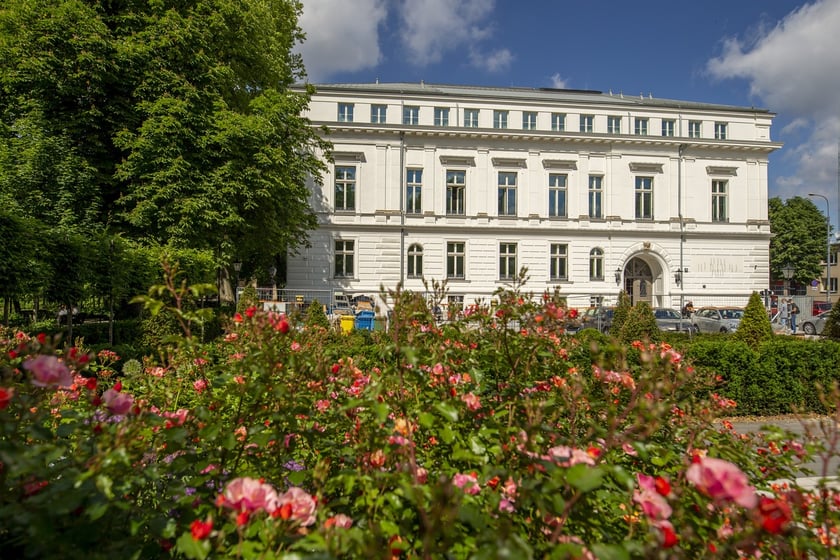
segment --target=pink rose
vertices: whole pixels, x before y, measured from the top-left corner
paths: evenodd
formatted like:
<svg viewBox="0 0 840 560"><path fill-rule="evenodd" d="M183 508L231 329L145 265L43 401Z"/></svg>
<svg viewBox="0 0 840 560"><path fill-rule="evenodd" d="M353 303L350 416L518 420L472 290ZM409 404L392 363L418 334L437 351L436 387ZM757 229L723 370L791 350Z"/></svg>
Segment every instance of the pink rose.
<svg viewBox="0 0 840 560"><path fill-rule="evenodd" d="M324 524L325 528L335 527L339 528L348 529L352 526L353 522L351 518L344 514L337 514L327 519Z"/></svg>
<svg viewBox="0 0 840 560"><path fill-rule="evenodd" d="M594 465L595 461L587 452L582 450L565 446L556 446L548 450L549 457L556 462L558 466L565 467L570 467L579 464Z"/></svg>
<svg viewBox="0 0 840 560"><path fill-rule="evenodd" d="M654 477L649 476L642 474L637 474L637 479L639 483L639 489L634 491L633 500L640 505L647 518L653 521L668 519L672 513L672 509L665 498L658 492Z"/></svg>
<svg viewBox="0 0 840 560"><path fill-rule="evenodd" d="M261 510L271 513L277 508L278 496L274 488L270 485L248 477L241 477L230 481L224 491L217 501L221 505L240 512L253 512Z"/></svg>
<svg viewBox="0 0 840 560"><path fill-rule="evenodd" d="M201 393L206 389L207 385L207 383L205 379L197 379L193 384L193 386L197 393Z"/></svg>
<svg viewBox="0 0 840 560"><path fill-rule="evenodd" d="M37 357L26 360L23 365L24 368L32 373L32 384L36 386L49 388L54 387L65 387L69 388L73 383L73 375L65 363L60 360L55 356L43 355L38 355Z"/></svg>
<svg viewBox="0 0 840 560"><path fill-rule="evenodd" d="M469 410L475 411L481 408L481 404L479 399L476 395L470 392L461 397L461 399L466 405Z"/></svg>
<svg viewBox="0 0 840 560"><path fill-rule="evenodd" d="M477 482L477 476L471 473L467 474L456 473L453 478L453 484L464 491L466 493L472 495L478 494L480 491L480 487Z"/></svg>
<svg viewBox="0 0 840 560"><path fill-rule="evenodd" d="M103 394L101 399L111 413L117 415L125 415L131 410L133 403L133 396L119 392L113 389L108 389Z"/></svg>
<svg viewBox="0 0 840 560"><path fill-rule="evenodd" d="M746 475L735 465L722 459L703 457L695 457L694 461L687 470L686 479L693 484L702 492L717 502L733 502L746 508L754 508L759 501L754 488L749 485Z"/></svg>
<svg viewBox="0 0 840 560"><path fill-rule="evenodd" d="M307 526L312 525L315 521L316 502L314 498L304 490L298 487L292 487L278 497L277 509L282 519L289 519L299 522L301 526Z"/></svg>

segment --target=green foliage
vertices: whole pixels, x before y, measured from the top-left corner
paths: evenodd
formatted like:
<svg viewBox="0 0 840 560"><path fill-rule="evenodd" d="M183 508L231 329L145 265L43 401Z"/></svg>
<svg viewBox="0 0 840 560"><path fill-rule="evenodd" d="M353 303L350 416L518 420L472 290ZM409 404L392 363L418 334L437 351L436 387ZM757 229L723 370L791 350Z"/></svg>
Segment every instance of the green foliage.
<svg viewBox="0 0 840 560"><path fill-rule="evenodd" d="M827 320L826 321L823 330L822 335L834 341L840 341L840 305L833 305Z"/></svg>
<svg viewBox="0 0 840 560"><path fill-rule="evenodd" d="M753 292L745 309L744 315L739 324L738 328L732 336L734 339L745 342L749 347L757 347L763 342L773 338L773 333L772 328L768 314L761 297L757 292Z"/></svg>
<svg viewBox="0 0 840 560"><path fill-rule="evenodd" d="M661 332L658 326L652 309L648 303L642 301L633 306L629 311L619 331L615 333L614 329L615 323L613 323L613 332L618 339L626 343L631 343L637 340L651 342L659 342L661 339Z"/></svg>
<svg viewBox="0 0 840 560"><path fill-rule="evenodd" d="M243 289L239 297L236 311L242 313L247 309L253 307L259 307L260 303L258 293L255 287L251 285L247 285Z"/></svg>
<svg viewBox="0 0 840 560"><path fill-rule="evenodd" d="M316 299L311 302L307 308L304 322L307 327L321 327L326 329L330 329L330 323L322 304Z"/></svg>
<svg viewBox="0 0 840 560"><path fill-rule="evenodd" d="M770 198L768 206L768 215L773 235L770 242L770 259L771 277L777 280L783 280L782 269L786 263L792 263L796 271L792 282L807 283L819 276L823 268L821 264L826 255L826 220L824 215L810 199L796 196L782 201L779 197Z"/></svg>
<svg viewBox="0 0 840 560"><path fill-rule="evenodd" d="M617 304L615 308L610 330L613 333L620 333L631 311L632 307L629 295L623 290L619 292Z"/></svg>
<svg viewBox="0 0 840 560"><path fill-rule="evenodd" d="M696 367L667 345L624 344L591 330L575 338L565 334L566 309L551 295L537 301L518 291L498 291L496 306L472 305L442 326L422 315L422 306L409 294L390 332L339 333L319 328L296 329L278 314L256 311L235 320L224 338L205 345L193 337L157 351L161 358L123 364L110 352L88 355L83 348L60 350L51 337L0 336L0 537L7 557L70 558L376 558L397 556L424 558L707 558L711 538L723 559L743 555L788 558L804 551L815 557L836 557L840 548L823 542L812 526L836 526L840 519L829 495L813 494L795 484L799 456L811 452L781 433L769 440L742 437L721 427L718 415L731 413L730 402L709 393L723 389L708 366ZM687 466L703 456L722 459L749 483L734 485L772 500L797 500L775 531L764 526L768 508L733 503L732 496L712 495L687 473ZM797 341L802 347L787 346L788 336L769 341L767 372L790 370L803 380L793 397L801 402L808 385L828 382L840 344ZM736 373L767 360L730 337L695 337L691 347L697 362L718 361ZM28 360L39 355L78 374L72 387L35 386L44 374ZM258 509L255 499L236 503L232 484L245 478L271 499ZM676 547L662 541L663 522L672 523L680 539ZM743 378L744 395L758 394L761 375ZM809 351L828 365L809 378ZM659 477L656 489L643 487L644 476ZM779 479L792 480L782 493L776 484ZM657 516L647 506L667 504Z"/></svg>

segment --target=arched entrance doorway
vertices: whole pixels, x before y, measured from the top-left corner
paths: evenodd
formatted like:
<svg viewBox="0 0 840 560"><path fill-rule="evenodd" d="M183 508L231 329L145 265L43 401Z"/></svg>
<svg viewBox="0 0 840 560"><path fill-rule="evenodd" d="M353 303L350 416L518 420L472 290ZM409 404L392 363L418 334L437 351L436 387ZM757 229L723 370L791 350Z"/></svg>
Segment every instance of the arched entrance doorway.
<svg viewBox="0 0 840 560"><path fill-rule="evenodd" d="M632 304L642 301L652 305L653 298L654 278L650 265L639 257L635 257L629 261L625 267L624 276L624 290L630 297Z"/></svg>

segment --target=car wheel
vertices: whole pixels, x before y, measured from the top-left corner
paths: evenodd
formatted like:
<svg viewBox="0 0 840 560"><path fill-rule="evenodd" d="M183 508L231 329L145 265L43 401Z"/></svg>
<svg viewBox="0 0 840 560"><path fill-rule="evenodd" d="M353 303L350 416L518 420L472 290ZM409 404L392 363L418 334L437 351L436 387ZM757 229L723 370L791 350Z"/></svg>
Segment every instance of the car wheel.
<svg viewBox="0 0 840 560"><path fill-rule="evenodd" d="M691 328L694 334L698 334L700 333L700 329L698 325L694 324Z"/></svg>
<svg viewBox="0 0 840 560"><path fill-rule="evenodd" d="M816 334L816 330L815 326L811 323L807 322L802 325L802 326L804 333L808 335L814 335Z"/></svg>
<svg viewBox="0 0 840 560"><path fill-rule="evenodd" d="M728 332L726 327L721 327L720 329L720 333L726 333Z"/></svg>

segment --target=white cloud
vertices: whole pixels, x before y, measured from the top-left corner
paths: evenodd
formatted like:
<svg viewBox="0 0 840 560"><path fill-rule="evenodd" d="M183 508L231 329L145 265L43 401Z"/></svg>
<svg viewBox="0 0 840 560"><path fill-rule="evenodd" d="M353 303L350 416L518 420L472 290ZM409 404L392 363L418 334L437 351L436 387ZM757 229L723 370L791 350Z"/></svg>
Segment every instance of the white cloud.
<svg viewBox="0 0 840 560"><path fill-rule="evenodd" d="M497 73L507 70L510 66L514 58L511 52L507 49L502 49L491 52L483 52L471 49L469 57L471 64L475 67L480 68L493 73Z"/></svg>
<svg viewBox="0 0 840 560"><path fill-rule="evenodd" d="M556 73L551 76L551 81L552 85L551 87L558 89L568 89L568 81L561 77L560 73Z"/></svg>
<svg viewBox="0 0 840 560"><path fill-rule="evenodd" d="M299 24L306 35L306 41L297 49L302 56L310 82L317 82L338 71L356 71L374 67L381 61L382 55L379 45L379 27L387 16L386 0L306 0L303 4L303 9Z"/></svg>
<svg viewBox="0 0 840 560"><path fill-rule="evenodd" d="M472 45L488 38L491 32L490 26L484 22L494 9L495 0L404 0L400 8L402 41L408 51L411 62L420 66L440 62L444 53L464 45ZM495 54L505 51L509 57L509 52L504 49ZM482 67L487 68L486 62Z"/></svg>
<svg viewBox="0 0 840 560"><path fill-rule="evenodd" d="M781 131L782 139L788 142L780 156L795 163L796 175L778 178L775 186L782 192L774 193L783 197L818 192L831 193L832 206L836 207L837 146L840 121L840 50L837 46L837 34L840 29L840 3L836 0L820 0L802 6L769 29L758 29L748 41L732 38L725 40L723 55L708 62L707 71L718 79L739 78L749 81L751 94L782 117L793 121ZM807 132L807 127L813 127L808 137L801 143L798 137L791 143L785 136Z"/></svg>

